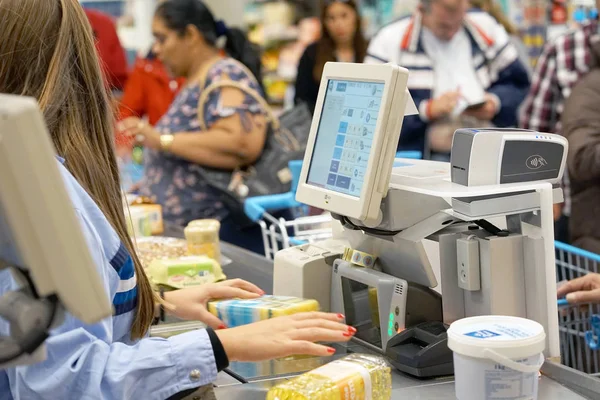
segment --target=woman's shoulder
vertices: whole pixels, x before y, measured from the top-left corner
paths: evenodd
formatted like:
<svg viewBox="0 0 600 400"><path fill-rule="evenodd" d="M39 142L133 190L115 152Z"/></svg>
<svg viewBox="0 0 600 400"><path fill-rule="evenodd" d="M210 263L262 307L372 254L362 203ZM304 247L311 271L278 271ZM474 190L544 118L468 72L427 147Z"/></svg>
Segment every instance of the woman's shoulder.
<svg viewBox="0 0 600 400"><path fill-rule="evenodd" d="M83 228L90 231L90 237L95 238L96 244L102 247L106 256L110 259L117 253L121 244L120 239L100 209L94 201L64 165L60 161L56 161L59 162L59 167L67 193L72 203L74 209L83 224Z"/></svg>
<svg viewBox="0 0 600 400"><path fill-rule="evenodd" d="M230 57L222 59L213 66L208 73L207 82L209 84L216 82L223 79L229 79L237 82L250 84L252 86L257 85L257 81L253 74L239 61Z"/></svg>

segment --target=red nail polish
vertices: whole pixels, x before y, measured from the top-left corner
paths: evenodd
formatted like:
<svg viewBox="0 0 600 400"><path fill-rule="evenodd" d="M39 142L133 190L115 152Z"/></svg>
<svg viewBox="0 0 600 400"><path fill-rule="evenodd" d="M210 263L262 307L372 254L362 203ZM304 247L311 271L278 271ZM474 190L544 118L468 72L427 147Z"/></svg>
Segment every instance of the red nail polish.
<svg viewBox="0 0 600 400"><path fill-rule="evenodd" d="M348 332L352 334L355 334L357 332L356 328L352 327L348 327Z"/></svg>
<svg viewBox="0 0 600 400"><path fill-rule="evenodd" d="M340 319L345 319L345 316L343 314L339 313L338 312L337 317Z"/></svg>
<svg viewBox="0 0 600 400"><path fill-rule="evenodd" d="M353 334L349 332L345 332L344 331L343 336L347 337L351 337L352 335Z"/></svg>
<svg viewBox="0 0 600 400"><path fill-rule="evenodd" d="M333 354L337 351L333 348L327 348L327 352L331 354Z"/></svg>
<svg viewBox="0 0 600 400"><path fill-rule="evenodd" d="M228 327L224 324L221 325L217 328L220 330L225 329Z"/></svg>

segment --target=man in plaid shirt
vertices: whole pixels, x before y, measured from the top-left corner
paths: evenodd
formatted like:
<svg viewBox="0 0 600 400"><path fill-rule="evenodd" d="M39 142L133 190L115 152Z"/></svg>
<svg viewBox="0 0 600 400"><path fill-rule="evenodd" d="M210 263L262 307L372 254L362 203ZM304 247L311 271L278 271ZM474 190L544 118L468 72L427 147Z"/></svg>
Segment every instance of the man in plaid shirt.
<svg viewBox="0 0 600 400"><path fill-rule="evenodd" d="M530 92L524 101L520 111L519 121L520 127L541 132L561 134L560 120L566 98L570 95L572 89L583 75L587 74L595 62L591 49L591 44L599 40L598 21L591 21L580 28L568 32L547 44L538 61L532 81ZM555 235L557 240L568 242L568 217L570 213L570 202L568 177L566 173L563 185L565 197L564 209L559 204L555 208L556 231ZM600 9L600 0L596 0L597 5Z"/></svg>

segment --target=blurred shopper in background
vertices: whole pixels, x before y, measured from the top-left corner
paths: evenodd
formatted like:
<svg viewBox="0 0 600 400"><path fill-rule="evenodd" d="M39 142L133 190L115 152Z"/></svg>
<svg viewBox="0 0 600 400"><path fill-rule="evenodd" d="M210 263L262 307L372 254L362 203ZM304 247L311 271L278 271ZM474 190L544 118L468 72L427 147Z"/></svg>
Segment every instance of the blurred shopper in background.
<svg viewBox="0 0 600 400"><path fill-rule="evenodd" d="M567 32L546 45L537 62L530 91L526 98L520 111L519 124L521 128L550 133L562 134L561 119L565 101L570 95L573 88L582 77L589 72L598 61L594 56L594 46L600 39L597 20L591 20L577 29ZM569 175L567 170L564 181L565 203L561 205L555 205L555 238L560 241L569 243L569 217L571 213ZM596 5L600 8L600 0L596 0Z"/></svg>
<svg viewBox="0 0 600 400"><path fill-rule="evenodd" d="M85 9L85 12L92 28L96 41L96 46L98 51L106 82L112 90L120 91L124 88L128 75L128 68L125 50L123 48L117 33L116 27L111 17L99 11L91 9Z"/></svg>
<svg viewBox="0 0 600 400"><path fill-rule="evenodd" d="M167 111L180 89L185 83L185 77L174 78L152 51L149 51L146 57L137 59L125 86L119 109L119 118L122 120L130 117L145 118L150 125L154 126ZM121 134L117 136L117 147L131 147L133 139Z"/></svg>
<svg viewBox="0 0 600 400"><path fill-rule="evenodd" d="M184 77L187 81L167 112L154 127L133 116L121 121L121 130L133 137L141 138L145 149L145 176L141 193L152 198L163 206L164 220L182 226L195 219L214 218L221 221L220 237L224 241L259 252L263 250L260 228L242 229L233 219L230 212L222 201L222 194L207 181L205 170L211 169L232 171L253 163L262 154L268 126L265 111L258 101L240 89L227 87L211 92L200 111L199 104L203 90L219 82L232 80L261 94L259 54L251 49L242 32L226 28L222 22L217 22L205 4L198 0L168 0L158 5L152 27L156 41L153 50L157 56L175 76ZM221 39L226 39L225 49L228 55L223 57L216 42ZM202 131L199 110L208 128Z"/></svg>
<svg viewBox="0 0 600 400"><path fill-rule="evenodd" d="M322 37L315 43L307 47L299 63L295 89L295 105L305 102L313 113L318 95L321 78L325 63L332 61L362 63L366 54L368 44L362 32L361 19L356 1L352 0L322 0L321 9Z"/></svg>
<svg viewBox="0 0 600 400"><path fill-rule="evenodd" d="M518 30L513 23L511 23L499 4L497 0L470 0L471 5L476 8L486 12L492 16L498 23L502 25L510 37L511 42L517 50L519 55L519 59L527 71L530 78L533 72L531 65L531 61L528 50L521 39Z"/></svg>
<svg viewBox="0 0 600 400"><path fill-rule="evenodd" d="M508 127L517 125L517 111L529 88L529 77L505 29L490 15L480 10L467 11L470 6L467 0L421 0L417 11L412 15L392 23L381 29L371 41L366 59L370 63L383 63L392 62L410 70L408 86L420 114L405 118L399 144L399 150L416 150L437 153L447 158L457 119L467 118L478 125L489 124L500 127ZM428 131L433 125L436 129L434 147L428 140Z"/></svg>
<svg viewBox="0 0 600 400"><path fill-rule="evenodd" d="M569 224L570 238L573 245L600 255L600 68L596 67L579 81L566 101L562 118L562 133L569 141L568 167L570 180L571 196L571 212ZM596 60L600 60L600 43L596 42L593 48L593 55Z"/></svg>

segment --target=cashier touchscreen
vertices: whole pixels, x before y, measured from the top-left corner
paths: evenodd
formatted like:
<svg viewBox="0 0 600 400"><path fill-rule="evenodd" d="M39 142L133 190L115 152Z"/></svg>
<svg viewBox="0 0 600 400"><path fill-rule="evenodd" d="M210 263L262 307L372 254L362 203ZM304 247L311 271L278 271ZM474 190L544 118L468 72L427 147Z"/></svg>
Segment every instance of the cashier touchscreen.
<svg viewBox="0 0 600 400"><path fill-rule="evenodd" d="M329 80L322 111L307 181L312 185L356 197L360 196L367 168L384 89L384 83L337 80Z"/></svg>

